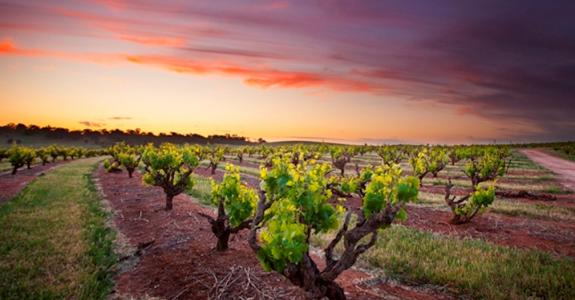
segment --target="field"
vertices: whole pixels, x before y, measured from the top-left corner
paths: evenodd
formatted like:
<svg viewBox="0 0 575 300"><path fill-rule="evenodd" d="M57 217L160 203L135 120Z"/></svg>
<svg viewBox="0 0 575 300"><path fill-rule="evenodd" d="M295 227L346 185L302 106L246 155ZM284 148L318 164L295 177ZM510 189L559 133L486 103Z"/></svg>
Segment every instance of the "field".
<svg viewBox="0 0 575 300"><path fill-rule="evenodd" d="M243 219L239 217L248 200L258 202L257 193L262 188L269 194L276 172L281 183L282 163L303 178L291 177L287 194L300 188L308 198L350 213L349 228L356 228L362 224L361 218L370 218L366 204L371 185L379 175L393 181L424 174L416 189L416 198L401 204L407 218L401 218L394 212L390 224L376 228L377 238L372 242L366 234L356 245L369 245L356 261L334 280L349 299L575 299L575 195L573 191L575 164L549 146L487 147L392 147L289 145L270 146L154 148L132 147L120 144L110 148L93 150L45 165L36 157L28 170L22 166L15 175L10 175L11 163L0 161L0 275L0 299L103 299L108 297L126 299L156 297L163 299L301 299L313 297L303 284L294 283L293 276L272 266L270 273L262 266L249 241L256 228L250 224L230 236L228 249L220 249L217 234L217 197L237 197L226 202L226 226L232 226L232 218L253 222L258 217L255 208ZM305 256L309 256L321 271L328 263L325 250L336 237L345 217L328 209L326 222L297 220L308 225ZM476 192L493 190L494 202L476 206L478 211L465 222L454 222L456 214L446 203L446 187L450 184L449 194L463 200L467 194L475 202ZM183 160L175 170L179 175L171 179L176 181L189 175L193 184L186 180L181 193L173 193L173 208L167 209L169 195L164 185L153 177L168 173L166 161L160 158L163 154ZM387 169L375 170L365 189L351 188L371 167L382 166L382 155L394 154L396 150L404 154L396 161L403 174L396 176ZM467 174L470 162L489 159L499 164L494 175L475 184ZM281 232L271 232L273 218L289 218L276 206L260 221L267 234L281 236ZM344 242L334 243L333 256L339 261L349 254ZM325 183L334 188L327 194L316 194L310 182ZM282 243L274 257L276 263L289 250ZM420 170L416 160L425 156L427 170ZM330 170L316 174L309 170L323 165ZM447 156L460 150L463 155L452 162ZM347 155L351 157L342 168L335 162ZM438 171L432 167L436 161L445 162ZM240 177L242 184L234 185L233 173ZM215 183L220 183L221 193L216 196ZM265 246L266 239L260 235L257 242ZM239 194L224 194L235 187ZM127 168L134 169L133 177L128 176ZM384 211L373 210L372 216Z"/></svg>
<svg viewBox="0 0 575 300"><path fill-rule="evenodd" d="M575 300L575 1L324 1L255 0L223 1L78 0L56 1L2 0L0 11L0 300L54 299L119 300L395 300L402 299Z"/></svg>

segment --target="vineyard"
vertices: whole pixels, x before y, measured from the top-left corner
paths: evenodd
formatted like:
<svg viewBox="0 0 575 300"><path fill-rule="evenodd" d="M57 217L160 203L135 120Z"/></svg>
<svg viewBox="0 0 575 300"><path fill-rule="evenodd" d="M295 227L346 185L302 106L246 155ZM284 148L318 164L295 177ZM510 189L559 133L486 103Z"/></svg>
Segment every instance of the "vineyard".
<svg viewBox="0 0 575 300"><path fill-rule="evenodd" d="M48 146L37 149L18 145L0 150L0 227L5 228L0 236L0 299L44 298L135 298L158 297L162 299L387 299L449 299L462 298L493 299L575 299L575 197L565 182L574 180L529 159L535 151L545 156L573 159L575 143L515 145L432 146L428 145L362 146L315 144L233 146L219 145L162 144L130 145L122 142L106 148ZM45 228L60 228L66 222L84 230L55 233L51 240L29 240L35 233L53 236ZM61 194L51 194L50 186L58 187ZM57 240L66 236L66 243L59 248ZM29 220L35 216L45 221L36 224ZM54 275L47 270L52 266L61 271ZM27 262L26 257L38 257Z"/></svg>

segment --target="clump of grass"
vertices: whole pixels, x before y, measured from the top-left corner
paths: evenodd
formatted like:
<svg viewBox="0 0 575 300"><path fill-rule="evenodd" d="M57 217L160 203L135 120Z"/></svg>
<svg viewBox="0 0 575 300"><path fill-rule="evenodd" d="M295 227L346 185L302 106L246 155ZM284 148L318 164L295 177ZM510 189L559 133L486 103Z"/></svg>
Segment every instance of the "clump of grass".
<svg viewBox="0 0 575 300"><path fill-rule="evenodd" d="M566 190L559 186L550 186L545 189L544 192L551 194L571 194L572 192L568 190Z"/></svg>
<svg viewBox="0 0 575 300"><path fill-rule="evenodd" d="M235 164L240 168L240 172L243 176L244 174L246 175L255 176L259 177L260 173L260 172L259 168L250 167L242 166L237 165L237 161L233 161L232 164ZM224 171L225 171L225 167L226 163L219 163L217 169ZM209 165L209 161L202 161L199 166L204 168L208 166ZM250 160L244 159L245 161L249 161Z"/></svg>
<svg viewBox="0 0 575 300"><path fill-rule="evenodd" d="M91 259L95 270L87 276L81 292L80 298L85 299L105 299L109 293L113 284L112 275L109 270L117 261L117 257L114 251L115 232L106 225L106 221L109 217L109 213L102 209L101 200L92 179L91 174L84 174L85 182L85 191L82 203L85 208L83 216L84 222L84 238L89 243L88 255ZM92 170L98 165L93 165Z"/></svg>
<svg viewBox="0 0 575 300"><path fill-rule="evenodd" d="M448 286L475 298L494 299L521 299L532 298L555 299L575 299L575 262L569 258L557 258L540 251L526 251L491 244L481 240L463 239L425 232L399 225L395 225L379 233L379 238L375 246L361 256L358 262L361 267L382 269L388 276L407 281ZM330 239L326 236L314 236L312 242L317 246L325 247ZM341 244L337 247L341 249Z"/></svg>
<svg viewBox="0 0 575 300"><path fill-rule="evenodd" d="M522 216L535 219L554 220L575 221L575 210L571 208L558 206L551 204L535 204L512 200L503 200L499 201L496 201L489 211L512 216Z"/></svg>
<svg viewBox="0 0 575 300"><path fill-rule="evenodd" d="M194 185L192 189L187 192L190 195L204 205L208 205L208 206L212 205L211 200L211 187L210 178L205 178L207 177L200 176L193 174Z"/></svg>
<svg viewBox="0 0 575 300"><path fill-rule="evenodd" d="M539 181L549 181L554 179L554 176L551 174L547 173L538 177L537 178L536 180Z"/></svg>
<svg viewBox="0 0 575 300"><path fill-rule="evenodd" d="M0 275L0 299L104 299L109 293L113 284L109 270L116 260L112 248L114 233L105 225L106 213L101 209L98 195L89 177L99 158L93 158L73 162L63 165L32 182L16 197L0 207Z"/></svg>

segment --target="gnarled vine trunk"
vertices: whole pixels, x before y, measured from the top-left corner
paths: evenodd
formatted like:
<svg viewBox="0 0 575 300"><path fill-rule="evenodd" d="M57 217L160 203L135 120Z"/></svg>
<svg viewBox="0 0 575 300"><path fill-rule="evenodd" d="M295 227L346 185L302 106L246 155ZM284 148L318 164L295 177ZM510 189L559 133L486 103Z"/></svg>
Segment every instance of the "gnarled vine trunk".
<svg viewBox="0 0 575 300"><path fill-rule="evenodd" d="M207 219L211 226L212 233L217 237L216 251L224 251L229 249L229 240L232 233L234 234L240 231L240 230L249 228L251 224L251 219L246 220L237 226L233 227L229 226L228 222L228 218L226 214L223 201L220 201L218 205L218 213L216 218L214 218L209 215L202 213L197 213L201 216Z"/></svg>
<svg viewBox="0 0 575 300"><path fill-rule="evenodd" d="M218 165L217 163L210 162L209 168L210 168L211 175L215 175L216 170Z"/></svg>
<svg viewBox="0 0 575 300"><path fill-rule="evenodd" d="M345 300L346 298L344 291L336 282L323 279L320 272L315 263L311 258L307 252L301 262L296 265L292 264L288 265L282 274L293 284L303 289L309 299L322 299L326 297L331 300Z"/></svg>
<svg viewBox="0 0 575 300"><path fill-rule="evenodd" d="M351 219L351 213L347 213L342 227L324 251L326 267L320 271L308 252L304 253L301 261L297 264L289 263L281 273L285 277L292 283L305 291L308 298L313 299L322 299L326 297L331 300L342 300L346 299L344 291L335 281L340 274L352 266L360 255L375 245L379 229L390 225L401 207L388 204L384 210L366 219L362 212L358 213L358 221L352 229L347 230ZM248 243L254 252L258 255L261 248L257 240L257 231L263 220L265 211L271 206L272 201L266 201L265 192L260 191L260 198L248 238ZM339 259L335 259L333 253L336 246L343 238L344 250ZM367 242L361 242L366 236L371 236Z"/></svg>
<svg viewBox="0 0 575 300"><path fill-rule="evenodd" d="M456 212L460 207L464 206L466 202L471 196L471 194L468 194L457 199L456 196L451 196L451 189L454 187L449 177L448 182L445 188L445 199L446 203L450 208L452 212L452 218L449 222L452 224L457 225L468 223L470 222L472 218L476 215L479 209L475 209L472 214L468 215L463 215Z"/></svg>
<svg viewBox="0 0 575 300"><path fill-rule="evenodd" d="M166 201L165 210L168 211L172 210L173 208L173 200L174 196L170 194L166 194Z"/></svg>

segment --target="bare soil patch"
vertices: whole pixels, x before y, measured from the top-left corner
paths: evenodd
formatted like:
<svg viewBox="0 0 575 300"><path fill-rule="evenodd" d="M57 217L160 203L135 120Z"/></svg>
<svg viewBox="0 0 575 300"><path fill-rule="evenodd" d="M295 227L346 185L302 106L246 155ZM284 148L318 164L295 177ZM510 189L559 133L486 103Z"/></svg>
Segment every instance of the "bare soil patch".
<svg viewBox="0 0 575 300"><path fill-rule="evenodd" d="M11 172L5 172L0 174L0 204L4 203L14 197L31 181L42 174L68 161L58 161L58 162L45 165L35 165L30 169L25 168L20 168L16 174L12 176Z"/></svg>
<svg viewBox="0 0 575 300"><path fill-rule="evenodd" d="M409 217L404 225L423 230L448 234L466 238L483 239L498 244L527 249L538 249L554 254L575 257L575 224L557 221L537 220L487 213L479 216L470 223L461 225L453 225L448 222L451 216L451 212L432 209L424 207L410 206L408 210Z"/></svg>

